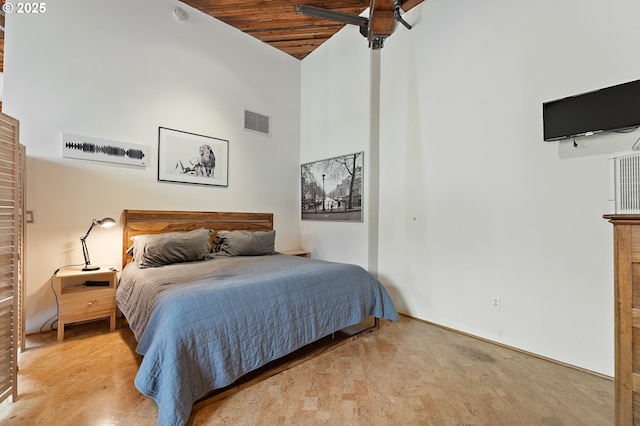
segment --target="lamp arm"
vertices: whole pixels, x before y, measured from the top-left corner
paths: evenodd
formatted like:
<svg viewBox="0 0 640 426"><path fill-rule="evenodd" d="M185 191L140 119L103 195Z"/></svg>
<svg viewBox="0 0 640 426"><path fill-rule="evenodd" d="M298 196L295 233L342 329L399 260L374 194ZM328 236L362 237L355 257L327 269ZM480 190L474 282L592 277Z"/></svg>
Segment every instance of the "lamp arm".
<svg viewBox="0 0 640 426"><path fill-rule="evenodd" d="M84 258L85 267L88 267L90 264L90 260L88 251L85 239L81 237L81 241Z"/></svg>
<svg viewBox="0 0 640 426"><path fill-rule="evenodd" d="M90 260L88 250L86 243L86 239L89 235L93 228L97 223L96 219L94 219L91 225L85 235L80 238L82 247L85 264L85 268L87 268L90 264Z"/></svg>
<svg viewBox="0 0 640 426"><path fill-rule="evenodd" d="M95 225L97 224L97 220L95 219L94 219L91 225L88 230L84 236L80 238L82 242L84 242L92 230Z"/></svg>

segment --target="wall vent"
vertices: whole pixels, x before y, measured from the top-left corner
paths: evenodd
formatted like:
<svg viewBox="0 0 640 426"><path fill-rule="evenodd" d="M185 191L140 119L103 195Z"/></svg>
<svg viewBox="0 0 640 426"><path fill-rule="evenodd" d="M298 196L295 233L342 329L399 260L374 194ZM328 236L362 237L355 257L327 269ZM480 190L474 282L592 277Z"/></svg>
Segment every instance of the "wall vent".
<svg viewBox="0 0 640 426"><path fill-rule="evenodd" d="M270 135L270 118L267 116L246 110L244 112L244 126L245 130L254 131L263 134Z"/></svg>
<svg viewBox="0 0 640 426"><path fill-rule="evenodd" d="M612 192L614 197L616 214L636 214L640 213L640 152L635 151L613 155L610 160L612 163L612 178L613 183Z"/></svg>

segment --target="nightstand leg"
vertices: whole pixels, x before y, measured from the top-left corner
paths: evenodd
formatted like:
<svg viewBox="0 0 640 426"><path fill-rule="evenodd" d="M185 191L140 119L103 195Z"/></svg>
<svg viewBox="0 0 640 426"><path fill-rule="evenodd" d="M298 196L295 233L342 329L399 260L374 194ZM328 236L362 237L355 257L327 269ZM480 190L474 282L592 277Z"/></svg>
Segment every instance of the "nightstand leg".
<svg viewBox="0 0 640 426"><path fill-rule="evenodd" d="M64 323L60 321L58 321L57 340L59 341L63 341L64 337Z"/></svg>
<svg viewBox="0 0 640 426"><path fill-rule="evenodd" d="M114 313L110 315L109 318L110 331L114 331L116 327L116 314Z"/></svg>

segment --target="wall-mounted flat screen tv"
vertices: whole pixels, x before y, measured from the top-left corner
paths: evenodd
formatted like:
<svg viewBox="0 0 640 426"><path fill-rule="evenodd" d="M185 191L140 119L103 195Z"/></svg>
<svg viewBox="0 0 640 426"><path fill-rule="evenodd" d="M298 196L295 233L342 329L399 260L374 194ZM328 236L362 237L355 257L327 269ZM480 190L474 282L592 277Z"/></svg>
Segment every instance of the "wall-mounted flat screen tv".
<svg viewBox="0 0 640 426"><path fill-rule="evenodd" d="M630 130L640 126L640 80L637 80L581 94L543 103L543 111L544 141L554 141L601 132Z"/></svg>

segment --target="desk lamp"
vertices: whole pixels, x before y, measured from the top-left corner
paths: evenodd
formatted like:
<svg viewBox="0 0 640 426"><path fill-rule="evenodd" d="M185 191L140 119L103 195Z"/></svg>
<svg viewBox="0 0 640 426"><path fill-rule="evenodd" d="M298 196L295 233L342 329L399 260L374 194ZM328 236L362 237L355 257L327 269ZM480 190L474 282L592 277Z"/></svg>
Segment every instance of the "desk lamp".
<svg viewBox="0 0 640 426"><path fill-rule="evenodd" d="M100 269L100 267L91 265L88 251L86 243L86 239L95 225L99 225L103 227L110 227L116 224L115 220L109 217L106 217L100 220L93 219L92 223L86 234L80 238L82 244L82 248L84 257L85 265L82 269L84 271L92 271Z"/></svg>

